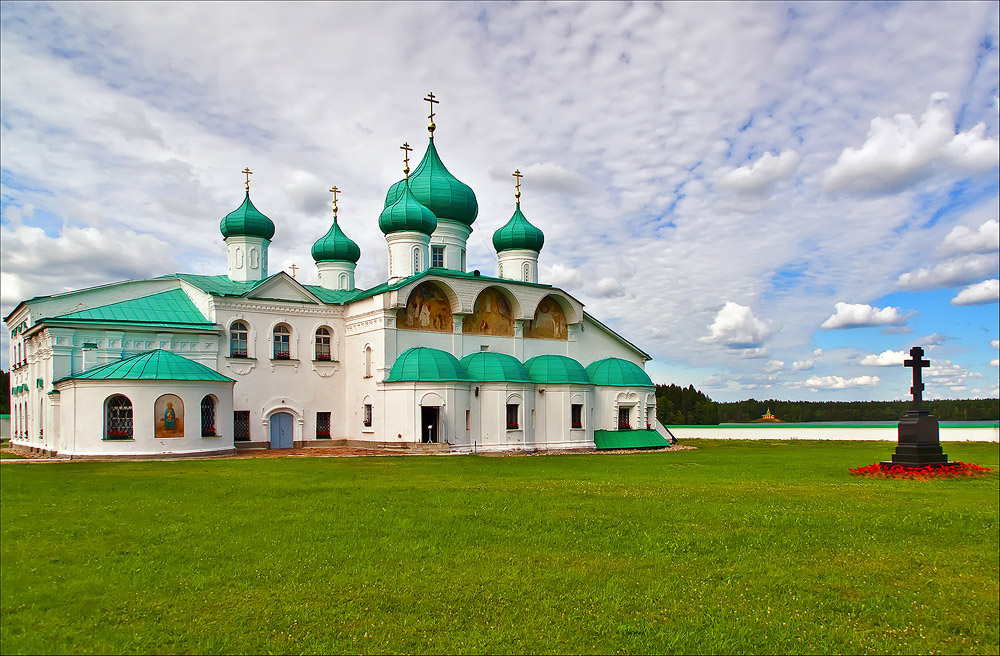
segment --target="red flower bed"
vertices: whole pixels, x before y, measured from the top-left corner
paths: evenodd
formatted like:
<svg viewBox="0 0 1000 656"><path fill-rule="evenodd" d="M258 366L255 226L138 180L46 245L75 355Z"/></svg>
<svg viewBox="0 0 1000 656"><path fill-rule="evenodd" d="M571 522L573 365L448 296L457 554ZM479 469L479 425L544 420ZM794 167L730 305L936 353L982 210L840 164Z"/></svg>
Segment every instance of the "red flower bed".
<svg viewBox="0 0 1000 656"><path fill-rule="evenodd" d="M913 479L926 480L960 477L974 477L987 475L992 469L969 463L955 461L939 466L909 467L897 464L887 465L877 463L864 467L849 470L852 475L873 478Z"/></svg>

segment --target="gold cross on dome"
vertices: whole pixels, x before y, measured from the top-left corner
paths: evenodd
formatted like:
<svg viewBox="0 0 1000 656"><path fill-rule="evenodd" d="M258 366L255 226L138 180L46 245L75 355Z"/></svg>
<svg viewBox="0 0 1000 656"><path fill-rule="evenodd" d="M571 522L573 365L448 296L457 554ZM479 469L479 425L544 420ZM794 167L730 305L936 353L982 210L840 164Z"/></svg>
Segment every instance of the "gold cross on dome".
<svg viewBox="0 0 1000 656"><path fill-rule="evenodd" d="M432 137L436 126L434 122L434 118L435 114L434 109L434 105L439 103L432 92L429 92L427 96L423 100L430 102L430 108L429 121L427 126L428 130Z"/></svg>
<svg viewBox="0 0 1000 656"><path fill-rule="evenodd" d="M329 191L333 194L333 201L332 208L335 219L338 211L337 200L338 193L341 193L337 186L333 186Z"/></svg>
<svg viewBox="0 0 1000 656"><path fill-rule="evenodd" d="M248 167L242 171L246 176L246 180L245 187L246 191L249 191L249 177L252 173Z"/></svg>
<svg viewBox="0 0 1000 656"><path fill-rule="evenodd" d="M296 276L296 271L297 271L299 267L293 263L289 268L291 268L293 280Z"/></svg>
<svg viewBox="0 0 1000 656"><path fill-rule="evenodd" d="M515 197L519 203L521 193L520 192L520 180L523 176L518 169L511 175L516 178Z"/></svg>
<svg viewBox="0 0 1000 656"><path fill-rule="evenodd" d="M408 160L409 152L413 150L408 144L408 142L404 142L404 144L399 148L404 151L404 174L408 180L408 175L410 171Z"/></svg>

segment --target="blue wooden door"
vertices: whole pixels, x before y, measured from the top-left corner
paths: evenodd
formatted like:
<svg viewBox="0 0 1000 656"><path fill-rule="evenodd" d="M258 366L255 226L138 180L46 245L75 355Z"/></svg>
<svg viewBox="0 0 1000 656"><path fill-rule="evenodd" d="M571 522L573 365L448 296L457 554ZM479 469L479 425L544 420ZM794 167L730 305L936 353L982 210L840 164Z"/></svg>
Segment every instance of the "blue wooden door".
<svg viewBox="0 0 1000 656"><path fill-rule="evenodd" d="M287 413L277 413L270 418L270 446L275 449L292 448L293 444L292 416Z"/></svg>

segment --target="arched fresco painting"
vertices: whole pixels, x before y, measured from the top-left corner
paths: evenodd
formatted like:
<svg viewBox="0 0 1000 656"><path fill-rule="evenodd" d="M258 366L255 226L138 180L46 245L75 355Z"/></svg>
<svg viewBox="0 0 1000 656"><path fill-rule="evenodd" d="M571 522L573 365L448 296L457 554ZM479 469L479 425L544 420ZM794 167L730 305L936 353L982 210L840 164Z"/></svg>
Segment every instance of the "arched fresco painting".
<svg viewBox="0 0 1000 656"><path fill-rule="evenodd" d="M397 311L397 328L407 330L416 330L453 333L453 322L450 302L443 291L437 286L432 283L425 282L415 288L409 296L406 307Z"/></svg>
<svg viewBox="0 0 1000 656"><path fill-rule="evenodd" d="M465 317L463 321L463 333L510 337L514 336L514 326L512 309L508 300L496 289L488 288L480 293L476 300L472 314Z"/></svg>
<svg viewBox="0 0 1000 656"><path fill-rule="evenodd" d="M568 332L566 315L557 301L550 296L546 296L538 305L533 318L526 327L525 336L529 338L568 340Z"/></svg>

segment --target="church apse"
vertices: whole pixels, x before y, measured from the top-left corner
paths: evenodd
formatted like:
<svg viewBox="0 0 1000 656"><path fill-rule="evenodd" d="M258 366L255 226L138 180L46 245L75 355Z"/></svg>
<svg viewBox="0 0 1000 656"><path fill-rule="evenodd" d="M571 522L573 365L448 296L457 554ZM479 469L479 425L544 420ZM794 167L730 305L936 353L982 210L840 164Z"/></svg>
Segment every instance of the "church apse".
<svg viewBox="0 0 1000 656"><path fill-rule="evenodd" d="M416 287L411 293L407 301L406 307L397 311L397 328L407 330L417 330L449 333L453 332L453 324L451 306L450 302L442 289L433 283L425 282Z"/></svg>
<svg viewBox="0 0 1000 656"><path fill-rule="evenodd" d="M463 333L470 334L507 337L514 337L514 324L512 308L510 303L497 289L487 288L478 295L472 313L463 319Z"/></svg>
<svg viewBox="0 0 1000 656"><path fill-rule="evenodd" d="M531 321L527 325L524 333L526 338L568 340L568 329L566 315L559 303L551 296L545 296L540 302Z"/></svg>

